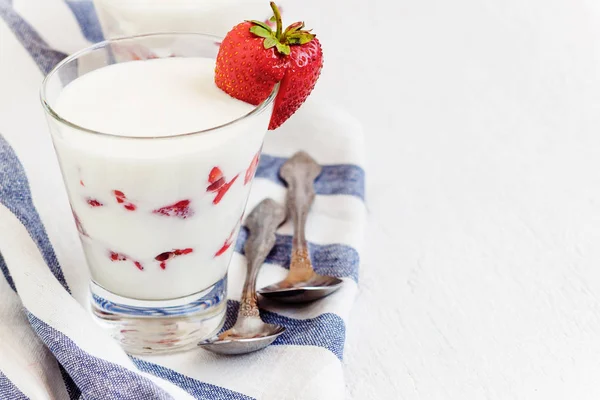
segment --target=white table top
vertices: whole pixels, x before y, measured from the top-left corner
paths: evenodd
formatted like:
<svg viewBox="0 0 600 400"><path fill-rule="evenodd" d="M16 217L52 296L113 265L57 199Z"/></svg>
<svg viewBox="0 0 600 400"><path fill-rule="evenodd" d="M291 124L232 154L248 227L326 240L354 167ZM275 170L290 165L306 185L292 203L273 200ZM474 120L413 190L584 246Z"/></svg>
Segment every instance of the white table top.
<svg viewBox="0 0 600 400"><path fill-rule="evenodd" d="M351 399L592 399L600 396L600 266L600 7L591 0L416 1L368 0L304 0L288 6L318 32L325 50L325 69L314 96L334 98L358 117L365 126L368 157L367 195L370 217L358 299L348 331L346 378Z"/></svg>

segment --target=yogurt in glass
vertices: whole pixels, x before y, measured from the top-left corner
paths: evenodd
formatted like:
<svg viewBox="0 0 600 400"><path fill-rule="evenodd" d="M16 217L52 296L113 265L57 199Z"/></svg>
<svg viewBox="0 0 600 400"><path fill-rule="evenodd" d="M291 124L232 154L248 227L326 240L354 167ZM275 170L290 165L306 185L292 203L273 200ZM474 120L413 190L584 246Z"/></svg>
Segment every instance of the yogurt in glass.
<svg viewBox="0 0 600 400"><path fill-rule="evenodd" d="M256 107L230 97L214 85L214 59L218 46L215 38L192 34L171 34L140 37L102 43L68 59L48 75L42 94L52 135L75 220L91 274L92 309L98 318L113 328L126 349L133 353L169 350L192 344L213 333L222 323L226 301L225 285L227 272L272 110L273 93L266 102ZM148 59L116 57L124 47L142 48L151 55ZM91 68L92 59L98 61L97 68ZM208 41L210 46L198 45Z"/></svg>

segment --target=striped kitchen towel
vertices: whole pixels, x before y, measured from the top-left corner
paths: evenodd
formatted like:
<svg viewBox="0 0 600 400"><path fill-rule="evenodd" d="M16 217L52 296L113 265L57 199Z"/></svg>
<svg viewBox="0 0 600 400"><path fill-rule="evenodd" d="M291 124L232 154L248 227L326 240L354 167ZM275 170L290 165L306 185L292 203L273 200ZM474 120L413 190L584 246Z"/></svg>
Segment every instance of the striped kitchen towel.
<svg viewBox="0 0 600 400"><path fill-rule="evenodd" d="M88 310L88 273L38 96L38 90L43 76L66 55L102 38L92 4L87 1L39 0L0 0L0 265L4 278L0 278L0 399L342 399L344 395L342 360L347 319L356 293L363 227L365 222L363 152L361 129L346 113L330 105L311 100L279 130L268 134L248 206L253 207L266 196L283 203L286 189L277 172L284 160L298 150L305 150L325 167L316 184L317 195L307 228L314 264L318 272L344 278L344 287L332 296L308 305L287 307L265 301L261 303L265 321L284 325L288 330L274 344L263 351L239 357L222 357L199 349L172 355L130 357L94 322ZM289 266L292 227L287 223L279 229L276 247L269 256L259 278L259 287L280 280ZM242 249L246 234L242 231L230 269L228 319L234 316L246 269Z"/></svg>

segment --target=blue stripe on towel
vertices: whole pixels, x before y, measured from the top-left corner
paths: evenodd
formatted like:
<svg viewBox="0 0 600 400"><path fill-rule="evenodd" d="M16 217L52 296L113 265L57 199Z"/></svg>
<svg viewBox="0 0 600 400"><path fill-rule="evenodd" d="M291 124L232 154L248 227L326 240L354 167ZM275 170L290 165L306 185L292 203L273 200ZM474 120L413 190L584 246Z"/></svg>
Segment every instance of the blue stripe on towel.
<svg viewBox="0 0 600 400"><path fill-rule="evenodd" d="M23 166L6 140L0 134L0 202L14 214L25 227L37 245L52 273L68 292L68 286L44 227L31 199L31 194ZM60 373L63 378L70 400L77 400L81 393L67 372L59 365ZM0 269L12 289L16 292L17 288L0 253Z"/></svg>
<svg viewBox="0 0 600 400"><path fill-rule="evenodd" d="M93 43L99 42L104 40L104 38L93 2L91 1L85 1L79 0L75 1L71 0L67 0L66 3L73 13L85 38L89 41Z"/></svg>
<svg viewBox="0 0 600 400"><path fill-rule="evenodd" d="M69 290L67 284L53 249L40 218L33 204L27 178L24 170L14 151L0 134L0 203L7 207L23 224L40 250L46 263L53 274L68 292ZM68 373L59 365L60 372L71 400L79 399L80 392ZM16 291L16 287L3 258L0 253L0 267L10 287Z"/></svg>
<svg viewBox="0 0 600 400"><path fill-rule="evenodd" d="M261 310L261 318L268 323L284 326L287 331L277 338L273 345L291 345L316 346L324 348L331 351L338 359L342 360L343 356L345 336L345 324L341 317L332 313L324 313L314 318L306 319L295 319L265 310ZM226 321L222 330L223 331L232 327L236 320L239 307L239 301L228 300L226 316Z"/></svg>
<svg viewBox="0 0 600 400"><path fill-rule="evenodd" d="M16 288L14 284L14 282L9 272L5 262L2 256L2 254L0 254L0 272L1 270L10 287L16 292Z"/></svg>
<svg viewBox="0 0 600 400"><path fill-rule="evenodd" d="M178 386L196 398L204 400L253 400L253 398L237 392L218 386L202 382L179 373L171 369L133 357L130 357L140 370L164 379Z"/></svg>
<svg viewBox="0 0 600 400"><path fill-rule="evenodd" d="M68 373L63 366L59 363L58 365L60 374L64 382L66 390L70 400L79 400L81 397L81 391Z"/></svg>
<svg viewBox="0 0 600 400"><path fill-rule="evenodd" d="M352 195L364 200L365 184L365 174L363 169L355 165L347 164L337 164L333 165L324 165L321 174L315 181L315 190L318 195ZM267 154L262 154L256 173L256 177L268 179L285 187L285 183L279 176L279 170L287 158L271 156Z"/></svg>
<svg viewBox="0 0 600 400"><path fill-rule="evenodd" d="M10 1L4 0L0 0L0 18L4 19L8 26L13 32L22 45L27 50L43 73L46 74L59 62L67 55L51 48L48 45L31 26L31 25L16 13L12 7Z"/></svg>
<svg viewBox="0 0 600 400"><path fill-rule="evenodd" d="M68 286L42 222L33 204L27 178L24 170L21 164L13 150L5 139L0 134L0 203L9 209L19 220L24 226L40 250L45 261L52 273L65 289L69 290Z"/></svg>
<svg viewBox="0 0 600 400"><path fill-rule="evenodd" d="M21 400L29 400L29 398L22 393L0 370L0 399Z"/></svg>
<svg viewBox="0 0 600 400"><path fill-rule="evenodd" d="M310 255L315 271L320 274L338 277L349 277L358 283L359 257L358 252L352 247L340 244L321 245L312 243L308 243ZM289 269L292 246L292 237L288 235L276 235L276 243L267 257L266 262L276 264ZM250 233L246 227L241 227L236 246L236 251L244 255L243 247Z"/></svg>
<svg viewBox="0 0 600 400"><path fill-rule="evenodd" d="M98 398L130 400L145 400L149 399L164 400L172 400L171 396L148 379L119 365L93 356L82 350L67 336L51 327L32 314L28 312L27 315L32 326L41 339L70 374L77 386L81 391L83 398L94 399Z"/></svg>

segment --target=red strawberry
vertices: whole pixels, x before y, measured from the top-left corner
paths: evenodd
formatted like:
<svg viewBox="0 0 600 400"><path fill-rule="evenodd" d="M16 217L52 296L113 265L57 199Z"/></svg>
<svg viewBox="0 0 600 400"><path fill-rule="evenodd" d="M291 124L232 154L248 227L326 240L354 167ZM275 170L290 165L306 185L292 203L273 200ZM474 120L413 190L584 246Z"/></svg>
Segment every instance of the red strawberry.
<svg viewBox="0 0 600 400"><path fill-rule="evenodd" d="M123 254L112 251L109 251L109 256L111 260L111 261L115 262L120 261L125 261L129 260L129 257ZM138 261L131 260L137 268L141 271L145 270L144 269L141 263Z"/></svg>
<svg viewBox="0 0 600 400"><path fill-rule="evenodd" d="M194 215L193 211L190 207L190 200L182 200L178 202L171 205L160 208L153 211L153 213L157 214L161 214L167 216L173 216L185 219Z"/></svg>
<svg viewBox="0 0 600 400"><path fill-rule="evenodd" d="M209 173L208 179L209 185L207 188L207 192L217 192L226 182L226 181L220 168L218 167L213 167Z"/></svg>
<svg viewBox="0 0 600 400"><path fill-rule="evenodd" d="M215 254L214 256L215 258L223 254L230 248L233 243L233 236L235 232L236 232L243 218L243 213L242 215L232 230L230 234L221 247Z"/></svg>
<svg viewBox="0 0 600 400"><path fill-rule="evenodd" d="M283 31L280 13L275 3L271 2L277 29L275 33L266 23L258 21L243 22L235 26L227 35L221 44L217 58L215 73L215 82L217 86L230 95L240 100L257 105L268 98L277 82L281 83L275 102L269 130L275 129L288 119L302 104L313 90L323 65L322 52L320 43L310 31L304 30L304 22L296 22Z"/></svg>
<svg viewBox="0 0 600 400"><path fill-rule="evenodd" d="M100 207L104 204L95 199L89 198L87 198L86 201L91 207Z"/></svg>
<svg viewBox="0 0 600 400"><path fill-rule="evenodd" d="M89 236L83 227L80 220L78 216L72 208L72 212L76 225L76 227L79 233L84 236L89 237Z"/></svg>
<svg viewBox="0 0 600 400"><path fill-rule="evenodd" d="M239 175L238 173L230 182L229 182L225 184L219 189L217 194L213 201L214 206L215 205L219 203L230 188L237 179Z"/></svg>
<svg viewBox="0 0 600 400"><path fill-rule="evenodd" d="M126 261L127 259L127 257L119 253L113 252L111 250L110 255L110 257L112 261Z"/></svg>
<svg viewBox="0 0 600 400"><path fill-rule="evenodd" d="M225 180L222 176L221 178L214 182L210 184L207 188L207 192L216 192L225 184Z"/></svg>
<svg viewBox="0 0 600 400"><path fill-rule="evenodd" d="M251 162L250 165L246 171L244 182L244 186L245 185L251 181L254 176L257 167L259 162L260 156L260 151L256 153Z"/></svg>
<svg viewBox="0 0 600 400"><path fill-rule="evenodd" d="M322 64L322 50L318 39L314 39L309 42L300 46L292 46L286 74L280 85L279 91L274 104L274 109L269 127L270 130L276 129L298 110L308 97L312 91L320 75Z"/></svg>
<svg viewBox="0 0 600 400"><path fill-rule="evenodd" d="M185 249L177 249L172 252L177 256L180 255L183 255L188 254L193 252L193 249L191 248L187 248Z"/></svg>
<svg viewBox="0 0 600 400"><path fill-rule="evenodd" d="M277 82L282 80L285 73L285 59L273 48L265 49L263 44L264 39L250 32L254 27L263 25L270 29L265 23L244 22L235 26L227 35L221 44L217 57L215 73L215 82L217 86L230 95L238 99L257 106L268 97Z"/></svg>
<svg viewBox="0 0 600 400"><path fill-rule="evenodd" d="M237 224L236 226L229 236L225 241L220 249L216 252L214 257L217 257L223 254L229 249L232 244L232 238L236 228L237 228Z"/></svg>
<svg viewBox="0 0 600 400"><path fill-rule="evenodd" d="M232 243L231 241L227 240L217 252L215 253L215 257L217 257L223 254L228 250Z"/></svg>
<svg viewBox="0 0 600 400"><path fill-rule="evenodd" d="M124 193L123 192L118 190L114 190L113 193L115 195L117 202L121 204L122 203L124 202L126 197Z"/></svg>
<svg viewBox="0 0 600 400"><path fill-rule="evenodd" d="M213 167L209 173L209 175L208 180L210 184L212 184L223 178L223 174L220 168L218 167Z"/></svg>
<svg viewBox="0 0 600 400"><path fill-rule="evenodd" d="M155 260L159 261L161 269L166 269L166 261L177 256L189 254L193 252L193 248L186 248L184 249L175 249L171 251L164 252L160 254L155 257Z"/></svg>
<svg viewBox="0 0 600 400"><path fill-rule="evenodd" d="M128 201L126 196L122 191L118 190L113 190L113 193L115 196L117 203L122 204L125 209L129 211L135 211L137 207L132 203Z"/></svg>

